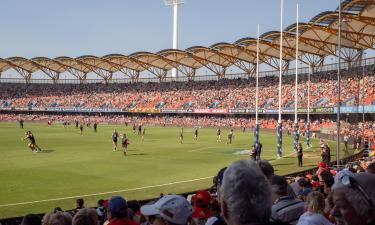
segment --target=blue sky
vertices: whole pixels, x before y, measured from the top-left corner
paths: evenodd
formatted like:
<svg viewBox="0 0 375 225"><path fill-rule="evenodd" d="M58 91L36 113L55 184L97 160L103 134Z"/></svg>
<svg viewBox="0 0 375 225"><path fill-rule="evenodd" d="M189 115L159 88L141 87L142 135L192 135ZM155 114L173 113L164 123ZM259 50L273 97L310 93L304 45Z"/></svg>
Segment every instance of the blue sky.
<svg viewBox="0 0 375 225"><path fill-rule="evenodd" d="M165 6L163 0L22 0L1 0L0 5L2 12L0 16L1 29L0 42L0 57L22 56L28 58L39 56L55 57L64 55L74 57L87 54L101 56L113 53L129 54L139 51L148 51L153 52L172 47L172 8ZM261 33L272 30L280 30L280 0L185 0L186 2L179 10L179 48L184 49L196 45L208 46L217 42L233 42L241 38L249 36L256 37L256 27L259 22L261 26ZM337 6L338 0L285 0L284 21L284 28L295 21L295 10L297 1L300 6L300 21L307 21L320 12L328 10L334 10Z"/></svg>

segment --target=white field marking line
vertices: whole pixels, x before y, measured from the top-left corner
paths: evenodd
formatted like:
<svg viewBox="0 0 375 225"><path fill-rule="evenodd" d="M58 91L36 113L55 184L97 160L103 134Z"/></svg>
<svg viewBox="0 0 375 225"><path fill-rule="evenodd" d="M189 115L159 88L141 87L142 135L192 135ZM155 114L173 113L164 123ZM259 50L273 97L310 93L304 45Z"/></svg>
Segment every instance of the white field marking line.
<svg viewBox="0 0 375 225"><path fill-rule="evenodd" d="M147 186L135 188L127 189L112 191L97 193L81 195L65 197L48 199L42 200L33 201L16 203L6 204L0 205L0 207L14 206L19 205L23 205L37 203L54 201L70 199L86 197L109 194L116 193L133 191L152 188L165 186L177 184L192 182L202 180L208 179L212 179L214 177L212 176L208 176L210 177L206 177L194 179L189 180L172 182L163 184Z"/></svg>
<svg viewBox="0 0 375 225"><path fill-rule="evenodd" d="M191 150L187 151L190 152L195 152L208 149L217 148L212 146L210 147L211 146L207 147L203 147Z"/></svg>

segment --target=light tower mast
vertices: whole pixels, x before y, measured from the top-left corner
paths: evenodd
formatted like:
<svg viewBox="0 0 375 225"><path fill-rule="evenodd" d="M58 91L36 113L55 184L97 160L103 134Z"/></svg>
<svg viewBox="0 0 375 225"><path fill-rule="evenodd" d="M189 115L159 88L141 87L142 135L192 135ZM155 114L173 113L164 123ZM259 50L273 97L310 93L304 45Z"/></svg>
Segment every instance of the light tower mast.
<svg viewBox="0 0 375 225"><path fill-rule="evenodd" d="M173 6L173 45L173 49L177 49L178 47L178 7L179 5L184 3L184 0L164 0L165 5L169 6ZM177 79L177 70L178 69L174 68L172 70L172 79Z"/></svg>

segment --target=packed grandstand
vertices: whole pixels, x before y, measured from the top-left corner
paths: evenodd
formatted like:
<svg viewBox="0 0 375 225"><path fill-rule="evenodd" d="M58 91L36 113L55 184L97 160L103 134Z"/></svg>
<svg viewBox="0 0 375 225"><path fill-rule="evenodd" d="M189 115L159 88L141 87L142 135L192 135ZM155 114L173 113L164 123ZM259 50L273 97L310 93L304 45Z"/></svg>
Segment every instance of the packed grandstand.
<svg viewBox="0 0 375 225"><path fill-rule="evenodd" d="M337 96L337 66L323 70L324 57L336 54L338 17L337 11L323 13L304 24L300 35L301 47L306 64L312 64L312 73L308 74L307 66L299 76L298 85L298 133L306 137L307 123L314 139L323 138L334 139L337 134L336 114L339 106L342 114L339 134L346 145L352 143L355 154L343 158L339 162L321 161L316 167L279 177L274 167L265 160L244 159L235 162L219 171L213 180L212 187L178 195L163 193L157 198L145 201L127 201L124 196L116 196L106 199L98 199L98 205L86 207L84 198L76 198L76 209L61 209L56 201L56 208L40 214L29 214L22 217L6 219L0 216L1 225L159 225L246 225L277 224L372 225L375 221L375 59L362 59L363 51L373 48L375 41L375 1L347 0L342 3L348 31L344 29L344 47L349 53L345 57L345 69L341 70L341 102ZM0 60L1 73L12 68L21 74L25 80L0 78L0 122L33 122L96 124L140 124L144 126L201 127L222 128L244 128L252 131L256 127L255 112L255 98L256 92L254 58L255 39L245 38L232 44L220 43L207 47L193 47L186 50L165 50L156 54L141 52L130 55L86 56L76 58L62 57L51 59L42 57L31 59L16 57ZM275 131L277 125L278 101L278 78L275 71L259 78L258 104L260 117L258 122L262 130ZM282 95L283 131L289 135L293 134L295 77L290 74L284 76L282 82ZM280 70L274 62L278 54L278 31L262 34L261 61ZM285 29L287 47L283 54L286 61L293 60L292 53L295 47L292 43L295 24ZM195 79L195 70L205 66L215 74L215 78ZM166 78L167 71L175 67L186 77L170 81ZM147 82L139 77L139 73L146 70L157 75L157 82ZM226 68L233 65L243 69L246 73L230 77L226 75ZM42 71L50 77L52 82L48 82L32 79L32 73ZM60 74L67 71L77 77L79 82L60 79ZM115 71L128 75L129 79L112 80L112 75ZM85 77L91 71L104 79L91 81ZM243 62L252 64L250 68L245 68ZM326 39L322 40L316 36L324 35ZM323 141L322 151L326 146Z"/></svg>

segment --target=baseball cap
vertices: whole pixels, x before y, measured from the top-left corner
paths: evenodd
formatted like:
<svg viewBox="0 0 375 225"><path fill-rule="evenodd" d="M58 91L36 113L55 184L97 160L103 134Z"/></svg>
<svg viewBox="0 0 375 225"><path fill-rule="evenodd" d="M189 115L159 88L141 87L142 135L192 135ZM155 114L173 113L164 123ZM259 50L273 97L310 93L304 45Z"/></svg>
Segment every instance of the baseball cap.
<svg viewBox="0 0 375 225"><path fill-rule="evenodd" d="M153 204L149 205L145 205L141 207L141 213L146 216L158 215L169 222L181 225L184 225L188 223L188 221L192 214L192 208L188 201L184 197L176 195L165 195Z"/></svg>
<svg viewBox="0 0 375 225"><path fill-rule="evenodd" d="M118 214L123 213L124 211L127 207L127 203L125 199L123 197L119 196L114 196L109 200L108 205L108 207L111 213Z"/></svg>
<svg viewBox="0 0 375 225"><path fill-rule="evenodd" d="M198 191L194 197L194 204L192 218L207 218L211 217L211 214L208 208L208 204L209 205L211 200L211 196L209 192L207 191Z"/></svg>
<svg viewBox="0 0 375 225"><path fill-rule="evenodd" d="M327 168L327 163L323 162L320 162L318 165L318 166L323 168Z"/></svg>
<svg viewBox="0 0 375 225"><path fill-rule="evenodd" d="M223 179L224 173L227 168L228 167L223 167L225 168L220 169L217 175L217 177L216 175L213 179L213 183L216 185L221 185Z"/></svg>

